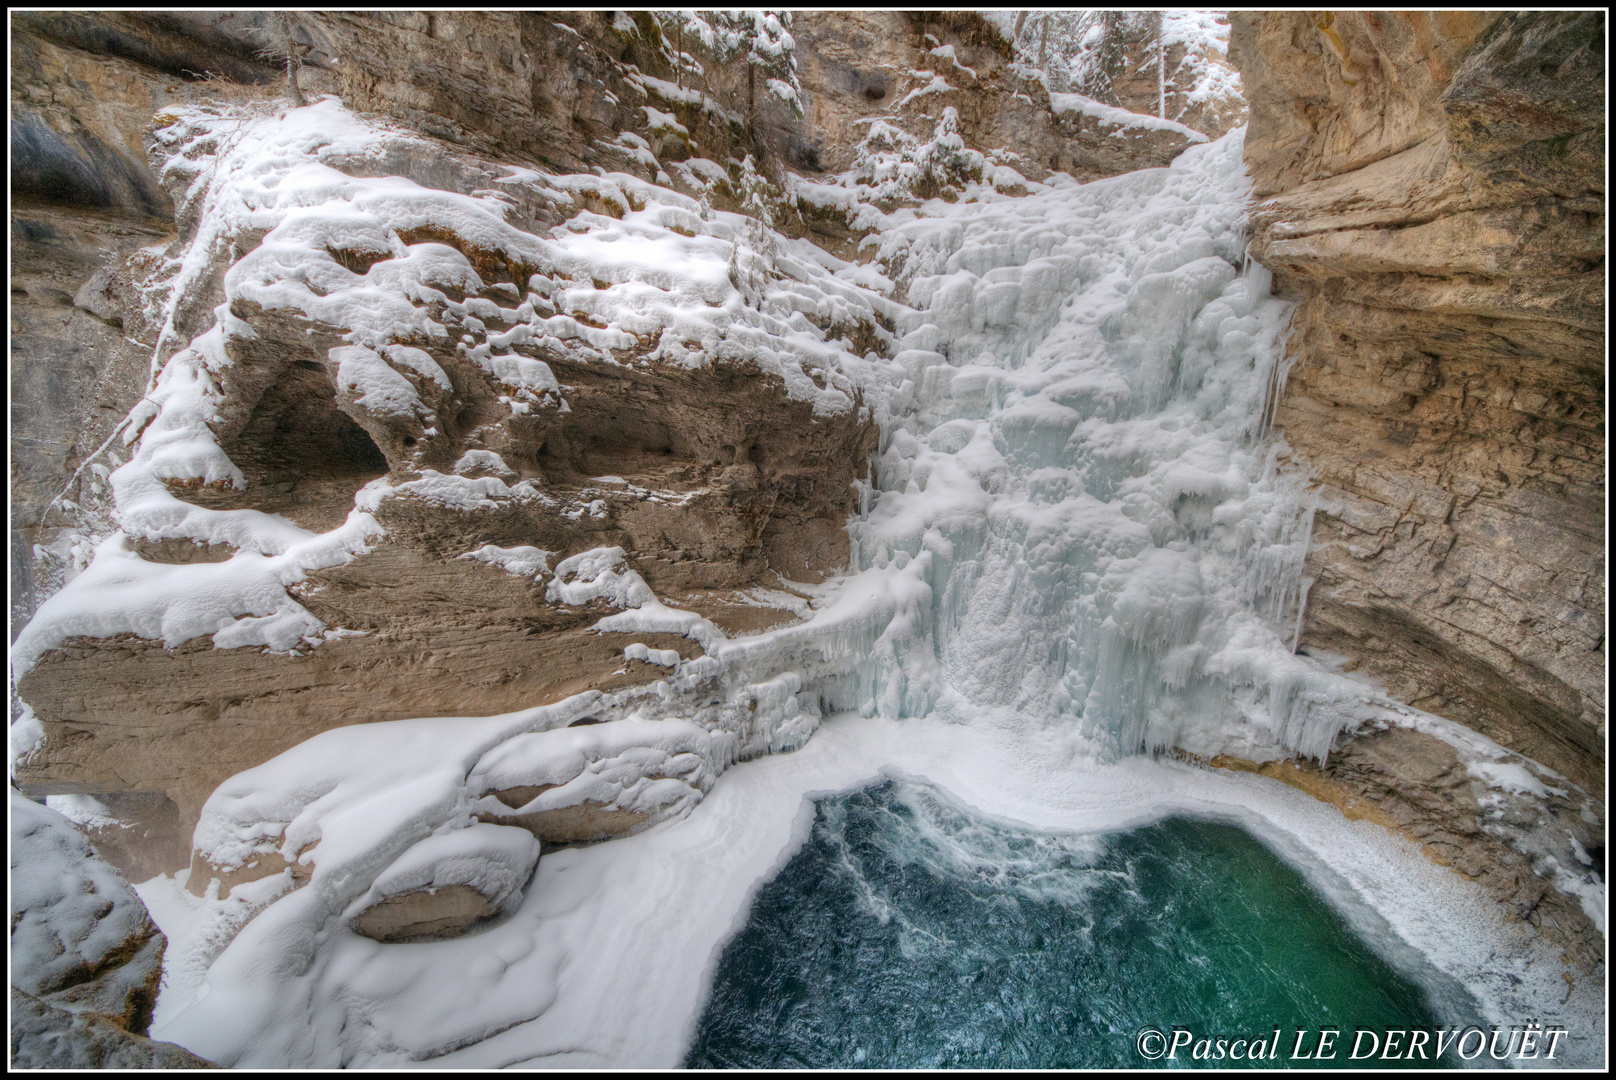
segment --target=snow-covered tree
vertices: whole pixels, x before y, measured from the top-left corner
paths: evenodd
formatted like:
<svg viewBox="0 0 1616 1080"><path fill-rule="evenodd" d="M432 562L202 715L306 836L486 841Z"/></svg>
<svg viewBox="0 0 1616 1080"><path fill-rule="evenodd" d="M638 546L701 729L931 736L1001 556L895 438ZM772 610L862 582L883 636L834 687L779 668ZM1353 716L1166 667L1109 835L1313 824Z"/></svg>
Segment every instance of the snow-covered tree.
<svg viewBox="0 0 1616 1080"><path fill-rule="evenodd" d="M670 43L674 64L681 80L686 69L701 72L701 65L689 51L697 47L721 64L743 59L748 64L749 109L755 109L757 92L773 94L800 116L801 100L793 51L796 44L789 31L792 16L786 10L734 10L726 11L666 11L654 13L666 41Z"/></svg>
<svg viewBox="0 0 1616 1080"><path fill-rule="evenodd" d="M1042 80L1051 92L1076 92L1103 102L1186 122L1209 123L1203 114L1219 113L1217 128L1231 126L1223 113L1237 112L1241 99L1239 76L1227 63L1229 25L1226 11L1196 10L1155 11L1059 10L996 12L990 15L1011 40L1024 71Z"/></svg>
<svg viewBox="0 0 1616 1080"><path fill-rule="evenodd" d="M306 103L297 81L303 59L312 48L306 40L299 40L297 17L295 13L280 11L267 12L265 25L257 34L264 43L257 51L260 57L284 64L287 96L296 107L303 107Z"/></svg>
<svg viewBox="0 0 1616 1080"><path fill-rule="evenodd" d="M743 256L740 242L732 244L730 271L730 280L742 294L749 306L759 307L765 294L768 277L773 271L779 252L774 226L775 220L772 206L774 191L764 176L760 173L752 156L748 154L740 164L738 182L736 186L740 210L748 218L742 232L747 253Z"/></svg>

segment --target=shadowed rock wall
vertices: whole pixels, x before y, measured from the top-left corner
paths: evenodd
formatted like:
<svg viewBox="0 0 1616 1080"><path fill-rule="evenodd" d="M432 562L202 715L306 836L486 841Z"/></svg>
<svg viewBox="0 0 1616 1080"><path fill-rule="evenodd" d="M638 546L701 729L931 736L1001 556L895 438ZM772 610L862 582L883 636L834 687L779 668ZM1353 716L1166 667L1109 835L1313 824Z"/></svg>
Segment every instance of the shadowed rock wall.
<svg viewBox="0 0 1616 1080"><path fill-rule="evenodd" d="M1275 421L1319 485L1321 504L1307 569L1312 578L1302 646L1339 655L1405 702L1466 724L1598 792L1604 777L1604 102L1603 13L1234 13L1231 47L1252 107L1245 153L1256 187L1251 253L1275 272L1276 290L1297 299L1292 369Z"/></svg>

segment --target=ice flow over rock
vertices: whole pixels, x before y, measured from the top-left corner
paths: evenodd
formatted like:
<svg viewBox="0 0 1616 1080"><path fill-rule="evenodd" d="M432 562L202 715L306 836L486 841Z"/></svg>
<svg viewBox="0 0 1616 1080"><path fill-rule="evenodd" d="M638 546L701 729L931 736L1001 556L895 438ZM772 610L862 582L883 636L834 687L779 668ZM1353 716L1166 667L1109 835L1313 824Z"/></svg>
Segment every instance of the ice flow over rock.
<svg viewBox="0 0 1616 1080"><path fill-rule="evenodd" d="M913 401L889 431L869 512L852 525L857 567L923 582L923 599L876 649L881 672L873 707L886 716L941 709L965 719L986 709L1010 709L1031 723L1067 725L1076 747L1105 757L1175 744L1196 751L1324 753L1342 721L1340 685L1290 649L1310 519L1302 483L1276 467L1281 446L1265 431L1265 410L1284 378L1281 341L1290 306L1269 296L1267 272L1244 263L1245 181L1239 132L1212 145L1193 147L1166 169L1146 170L1084 185L1062 184L1028 196L929 208L879 235L881 255L916 311L898 354Z"/></svg>
<svg viewBox="0 0 1616 1080"><path fill-rule="evenodd" d="M690 813L734 762L803 745L829 710L895 718L929 715L1049 729L1074 757L1102 761L1165 745L1255 758L1324 753L1362 691L1292 652L1310 517L1301 481L1284 473L1265 419L1280 385L1287 305L1270 297L1266 272L1244 263L1247 182L1239 133L1186 151L1174 164L1080 186L1061 175L1014 198L984 186L889 213L869 207L880 274L744 223L735 215L680 215L691 199L637 180L632 225L591 213L555 242L483 223L490 250L521 249L529 266L604 260L588 362L610 363L616 325L709 342L680 363L718 363L750 341L816 409L868 408L882 429L881 450L851 526L852 566L817 594L805 622L741 638L661 601L614 547L578 553L557 564L546 595L562 605L601 601L622 609L597 623L599 630L682 633L703 648L652 684L490 718L393 721L331 730L223 784L208 802L196 832L188 933L178 935L157 1033L230 1065L364 1064L437 1055L533 1018L552 1004L551 984L513 989L476 940L380 945L351 926L421 844L487 823L528 828L541 840L639 829ZM471 216L465 197L319 173L332 182L299 202L299 220L343 215L351 202L384 219L436 198ZM796 311L879 313L893 325L887 356L858 356ZM391 488L382 480L361 491L346 530L256 549L253 559L300 559L302 545L353 549L375 535L367 513ZM749 268L745 291L701 260L616 258L631 246L675 246L696 229ZM383 405L392 401L380 352L342 354ZM512 176L548 188L616 179ZM416 485L505 485L433 474ZM657 306L622 304L655 279ZM550 574L544 552L519 572ZM232 600L229 613L277 608ZM282 259L312 259L290 240ZM541 918L525 901L513 920Z"/></svg>

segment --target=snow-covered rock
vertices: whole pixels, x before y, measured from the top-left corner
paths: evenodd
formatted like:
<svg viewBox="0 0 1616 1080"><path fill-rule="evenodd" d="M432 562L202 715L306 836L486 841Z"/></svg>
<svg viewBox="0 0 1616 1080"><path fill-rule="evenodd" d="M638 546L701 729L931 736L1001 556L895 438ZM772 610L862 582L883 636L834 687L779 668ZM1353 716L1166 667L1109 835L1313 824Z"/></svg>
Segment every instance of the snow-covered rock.
<svg viewBox="0 0 1616 1080"><path fill-rule="evenodd" d="M144 904L115 870L97 857L79 830L61 814L29 800L12 788L10 794L11 983L14 989L68 1012L94 1012L137 1035L145 1033L157 995L165 940L147 914Z"/></svg>
<svg viewBox="0 0 1616 1080"><path fill-rule="evenodd" d="M352 924L358 933L383 942L441 936L456 933L478 922L497 915L518 903L540 855L540 844L526 830L499 825L479 824L427 837L399 856L372 884L370 890L356 902Z"/></svg>

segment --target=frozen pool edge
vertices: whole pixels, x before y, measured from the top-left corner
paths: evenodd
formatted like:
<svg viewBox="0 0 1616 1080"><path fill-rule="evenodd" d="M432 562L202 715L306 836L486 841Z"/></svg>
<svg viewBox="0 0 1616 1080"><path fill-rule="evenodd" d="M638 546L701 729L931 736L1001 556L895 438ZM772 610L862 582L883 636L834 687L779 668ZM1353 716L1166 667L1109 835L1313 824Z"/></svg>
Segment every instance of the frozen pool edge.
<svg viewBox="0 0 1616 1080"><path fill-rule="evenodd" d="M831 719L802 750L738 765L690 817L612 844L572 852L548 873L589 880L567 910L542 913L535 923L544 942L534 958L558 979L553 1003L532 1019L472 1046L420 1063L383 1052L354 1064L444 1067L677 1067L707 999L717 957L746 916L756 891L801 848L803 814L812 815L812 796L863 786L893 769L926 780L984 814L1035 828L1119 831L1178 812L1246 815L1255 826L1288 837L1300 857L1330 869L1410 947L1473 994L1487 1022L1561 1024L1572 1032L1560 1046L1563 1065L1590 1067L1604 1063L1603 995L1583 980L1567 991L1558 957L1538 939L1502 922L1499 910L1479 886L1427 860L1415 846L1268 778L1137 759L1098 769L1061 766L1041 756L1038 745L1004 742L990 729L927 720L890 721L844 716ZM539 879L519 916L542 904L547 879Z"/></svg>

